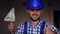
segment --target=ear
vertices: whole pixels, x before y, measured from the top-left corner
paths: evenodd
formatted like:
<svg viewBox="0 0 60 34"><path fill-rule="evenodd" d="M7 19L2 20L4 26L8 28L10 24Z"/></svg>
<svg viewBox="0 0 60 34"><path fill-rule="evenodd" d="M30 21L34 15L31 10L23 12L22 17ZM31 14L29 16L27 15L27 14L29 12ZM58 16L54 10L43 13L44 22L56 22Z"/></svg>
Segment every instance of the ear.
<svg viewBox="0 0 60 34"><path fill-rule="evenodd" d="M29 13L28 9L27 11L26 9L27 13Z"/></svg>

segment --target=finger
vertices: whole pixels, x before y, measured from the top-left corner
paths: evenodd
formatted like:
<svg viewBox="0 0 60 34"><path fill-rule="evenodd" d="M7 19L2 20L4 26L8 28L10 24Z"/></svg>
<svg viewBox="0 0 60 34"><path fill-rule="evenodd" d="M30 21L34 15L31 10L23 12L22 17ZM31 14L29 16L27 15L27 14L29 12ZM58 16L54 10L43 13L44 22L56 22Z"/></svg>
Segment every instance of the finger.
<svg viewBox="0 0 60 34"><path fill-rule="evenodd" d="M44 29L44 34L46 34L46 29Z"/></svg>
<svg viewBox="0 0 60 34"><path fill-rule="evenodd" d="M47 23L47 28L51 28L50 23L47 22L46 25Z"/></svg>

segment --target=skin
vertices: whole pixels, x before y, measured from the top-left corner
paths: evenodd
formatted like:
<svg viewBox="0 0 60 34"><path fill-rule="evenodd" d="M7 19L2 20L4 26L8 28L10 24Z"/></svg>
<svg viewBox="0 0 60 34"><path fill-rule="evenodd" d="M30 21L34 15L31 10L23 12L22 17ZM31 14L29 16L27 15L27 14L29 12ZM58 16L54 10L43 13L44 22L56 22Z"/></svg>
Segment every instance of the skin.
<svg viewBox="0 0 60 34"><path fill-rule="evenodd" d="M33 28L39 21L39 19L38 19L43 11L41 10L27 10L27 12L30 16L32 23Z"/></svg>
<svg viewBox="0 0 60 34"><path fill-rule="evenodd" d="M8 28L11 34L14 34L14 26L15 26L13 22L11 22L8 24Z"/></svg>
<svg viewBox="0 0 60 34"><path fill-rule="evenodd" d="M43 10L38 10L40 9L36 10L27 10L27 14L28 13L30 17L32 22L32 26L34 27L39 21L39 19L38 19L41 15L43 12ZM49 26L45 29L44 30L44 34L57 34L51 30L50 25L46 24Z"/></svg>
<svg viewBox="0 0 60 34"><path fill-rule="evenodd" d="M39 15L44 11L37 9L39 10L27 10L27 12L34 21L36 21L34 20L39 21L37 19L41 16Z"/></svg>
<svg viewBox="0 0 60 34"><path fill-rule="evenodd" d="M45 34L58 34L50 29L50 24L46 24L48 25L47 28L44 29Z"/></svg>

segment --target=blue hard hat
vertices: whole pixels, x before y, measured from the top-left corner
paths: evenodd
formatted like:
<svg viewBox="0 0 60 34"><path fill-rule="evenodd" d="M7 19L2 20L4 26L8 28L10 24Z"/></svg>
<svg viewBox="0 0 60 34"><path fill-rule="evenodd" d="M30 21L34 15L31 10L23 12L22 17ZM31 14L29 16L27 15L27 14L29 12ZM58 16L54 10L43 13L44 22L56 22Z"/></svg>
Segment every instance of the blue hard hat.
<svg viewBox="0 0 60 34"><path fill-rule="evenodd" d="M28 0L27 5L26 4L27 9L42 9L43 7L42 0Z"/></svg>

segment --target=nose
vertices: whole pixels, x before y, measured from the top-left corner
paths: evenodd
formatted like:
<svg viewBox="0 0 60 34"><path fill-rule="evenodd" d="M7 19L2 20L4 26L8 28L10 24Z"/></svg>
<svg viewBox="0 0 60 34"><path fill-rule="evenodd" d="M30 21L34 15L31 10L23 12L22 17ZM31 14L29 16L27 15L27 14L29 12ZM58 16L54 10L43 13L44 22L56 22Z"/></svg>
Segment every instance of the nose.
<svg viewBox="0 0 60 34"><path fill-rule="evenodd" d="M38 12L35 10L34 9L33 14L36 14Z"/></svg>

